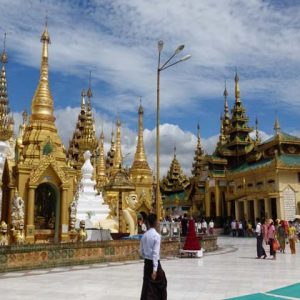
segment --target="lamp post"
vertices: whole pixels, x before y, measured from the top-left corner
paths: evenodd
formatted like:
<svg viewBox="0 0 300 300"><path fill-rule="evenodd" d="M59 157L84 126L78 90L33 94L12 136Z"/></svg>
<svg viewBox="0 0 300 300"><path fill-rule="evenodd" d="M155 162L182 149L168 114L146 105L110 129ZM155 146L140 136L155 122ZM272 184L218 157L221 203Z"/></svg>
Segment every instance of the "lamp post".
<svg viewBox="0 0 300 300"><path fill-rule="evenodd" d="M163 47L164 43L161 39L158 43L158 56L157 79L157 105L156 140L156 173L157 171L156 178L156 212L158 223L161 217L160 202L160 146L160 132L159 128L160 124L160 72L174 65L189 59L192 55L187 55L172 63L173 58L180 52L184 49L184 45L179 45L171 56L165 63L161 65L161 54Z"/></svg>

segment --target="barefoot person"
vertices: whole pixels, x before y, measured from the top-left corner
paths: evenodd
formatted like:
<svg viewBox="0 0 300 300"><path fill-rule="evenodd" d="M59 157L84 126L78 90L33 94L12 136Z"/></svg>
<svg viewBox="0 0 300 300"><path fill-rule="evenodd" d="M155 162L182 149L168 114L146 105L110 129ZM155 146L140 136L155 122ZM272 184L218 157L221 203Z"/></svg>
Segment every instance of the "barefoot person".
<svg viewBox="0 0 300 300"><path fill-rule="evenodd" d="M148 218L149 228L143 236L141 240L141 253L144 259L144 271L143 284L141 296L140 300L167 300L167 282L164 271L162 270L159 259L160 259L160 248L161 236L157 232L155 228L157 223L157 218L155 214L150 214Z"/></svg>

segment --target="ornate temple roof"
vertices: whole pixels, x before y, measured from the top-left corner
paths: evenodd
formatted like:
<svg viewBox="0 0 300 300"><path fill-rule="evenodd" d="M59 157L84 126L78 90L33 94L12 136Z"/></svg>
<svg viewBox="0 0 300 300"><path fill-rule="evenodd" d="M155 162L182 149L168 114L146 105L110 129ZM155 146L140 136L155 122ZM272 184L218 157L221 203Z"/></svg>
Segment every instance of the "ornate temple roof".
<svg viewBox="0 0 300 300"><path fill-rule="evenodd" d="M135 190L135 186L130 179L129 174L123 169L122 168L120 164L119 167L117 170L111 177L108 184L105 187L106 190L111 191L133 191Z"/></svg>
<svg viewBox="0 0 300 300"><path fill-rule="evenodd" d="M234 106L231 112L230 126L228 129L228 135L225 135L224 130L224 124L222 121L223 133L221 130L222 135L216 149L216 155L223 157L229 158L229 163L235 165L241 159L235 159L240 156L244 157L253 150L254 146L254 141L251 139L249 133L253 130L248 125L248 117L246 116L245 109L240 98L239 77L236 71L235 80L235 101ZM228 113L226 107L227 96L228 94L225 86L224 96L225 98L225 106L224 113L228 118Z"/></svg>
<svg viewBox="0 0 300 300"><path fill-rule="evenodd" d="M168 193L172 192L172 193L176 192L183 191L190 185L190 182L187 176L183 174L180 164L177 159L176 156L176 148L174 148L174 156L172 161L168 172L166 177L163 178L160 185L163 194L164 193Z"/></svg>
<svg viewBox="0 0 300 300"><path fill-rule="evenodd" d="M2 67L1 65L0 86L0 139L1 141L5 141L9 139L13 136L14 126L14 122L13 117L9 115L10 111L8 95L7 88L6 69L5 66L8 61L8 57L7 57L5 44L6 42L6 35L5 33L4 40L4 44L3 51L1 55L1 59Z"/></svg>

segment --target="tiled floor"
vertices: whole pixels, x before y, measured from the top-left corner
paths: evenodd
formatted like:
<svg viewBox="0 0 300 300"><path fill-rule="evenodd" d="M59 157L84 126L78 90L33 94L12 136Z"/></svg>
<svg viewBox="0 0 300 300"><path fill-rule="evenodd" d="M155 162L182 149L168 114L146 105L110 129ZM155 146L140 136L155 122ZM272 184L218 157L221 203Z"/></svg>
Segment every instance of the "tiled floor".
<svg viewBox="0 0 300 300"><path fill-rule="evenodd" d="M221 249L217 252L205 254L202 259L188 258L163 260L162 265L165 270L168 280L168 300L195 300L204 299L208 300L228 298L257 293L263 293L299 282L300 278L300 247L297 243L298 254L292 256L288 250L286 254L278 254L277 260L256 260L256 243L255 239L241 238L227 238L221 237L218 242ZM105 264L99 265L95 264L87 266L62 267L46 270L37 270L9 273L0 273L0 299L11 300L32 300L39 299L48 300L73 299L114 300L130 300L139 299L142 281L143 262L133 262ZM268 294L262 294L261 299L267 299ZM284 299L296 299L294 298L280 298Z"/></svg>

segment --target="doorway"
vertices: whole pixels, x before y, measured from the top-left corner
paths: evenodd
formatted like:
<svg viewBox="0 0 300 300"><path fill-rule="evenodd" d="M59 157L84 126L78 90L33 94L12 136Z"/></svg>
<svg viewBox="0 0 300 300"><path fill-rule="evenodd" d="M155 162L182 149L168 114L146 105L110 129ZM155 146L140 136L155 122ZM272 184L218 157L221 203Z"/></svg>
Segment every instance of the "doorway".
<svg viewBox="0 0 300 300"><path fill-rule="evenodd" d="M270 201L271 203L271 216L273 219L274 220L278 219L277 218L277 200L278 199L274 198L269 199L272 201Z"/></svg>
<svg viewBox="0 0 300 300"><path fill-rule="evenodd" d="M35 194L34 219L34 225L37 230L50 230L51 234L54 238L54 242L58 242L59 226L59 217L60 213L59 202L59 194L57 189L54 185L47 183L41 183L37 188Z"/></svg>

